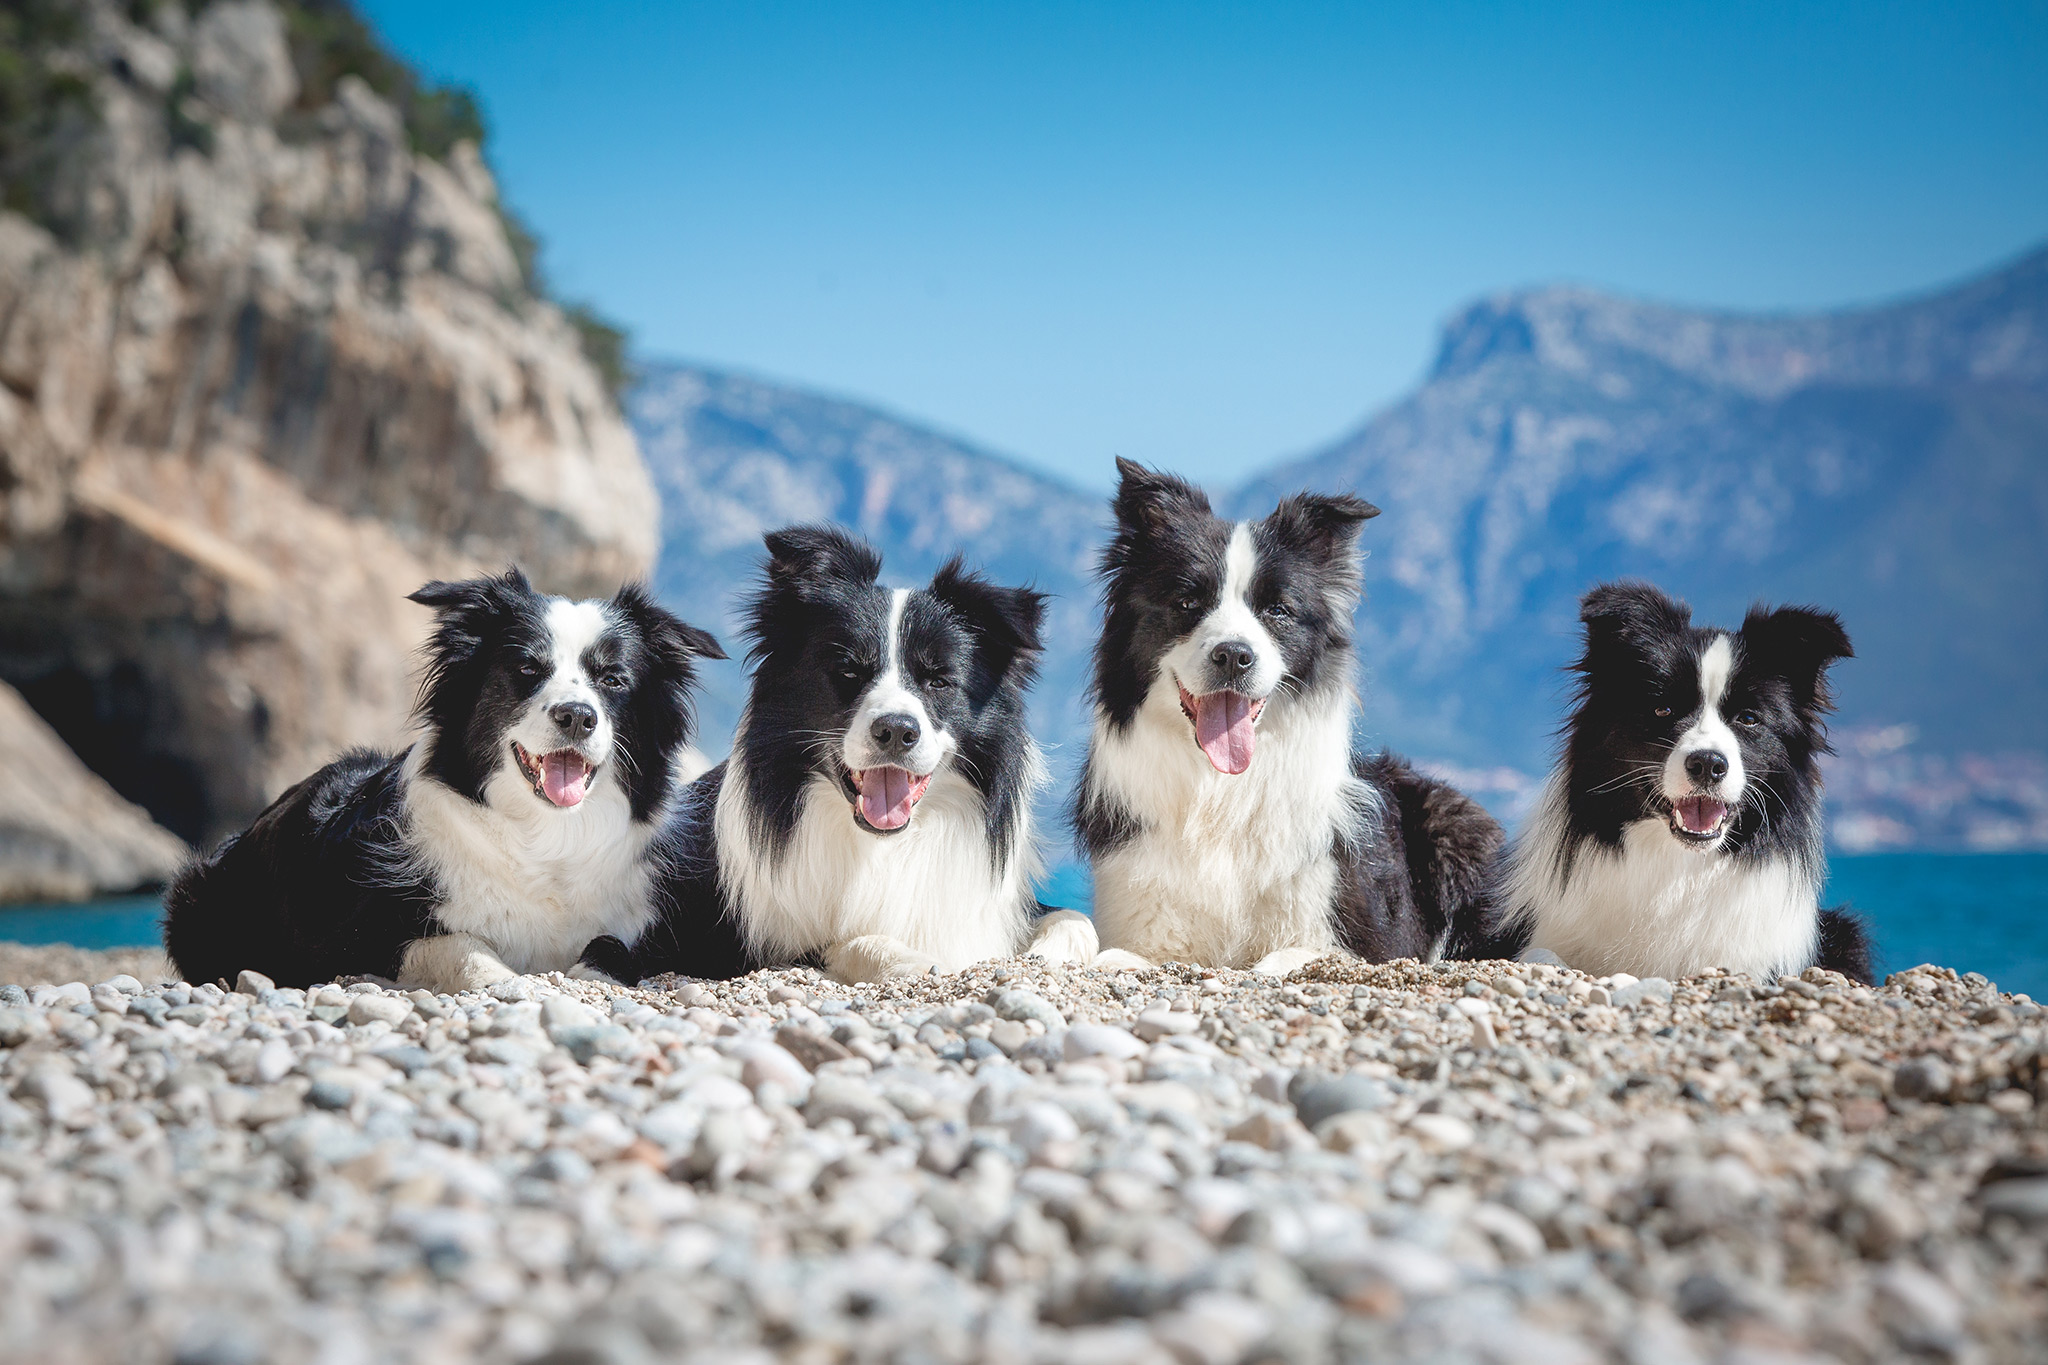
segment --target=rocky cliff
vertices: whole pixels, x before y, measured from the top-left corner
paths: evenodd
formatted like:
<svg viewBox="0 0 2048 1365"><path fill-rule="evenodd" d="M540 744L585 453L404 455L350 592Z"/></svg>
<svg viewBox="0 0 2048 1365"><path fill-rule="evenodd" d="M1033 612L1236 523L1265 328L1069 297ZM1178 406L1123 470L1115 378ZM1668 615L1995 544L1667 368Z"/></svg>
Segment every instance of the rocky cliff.
<svg viewBox="0 0 2048 1365"><path fill-rule="evenodd" d="M119 797L103 780L87 770L14 690L0 683L0 762L9 779L0 785L0 902L68 900L163 883L173 874L187 852L180 841L153 823L145 811Z"/></svg>
<svg viewBox="0 0 2048 1365"><path fill-rule="evenodd" d="M330 40L338 6L90 2L30 7L15 40L27 65L56 75L4 142L8 211L0 214L0 672L112 786L189 840L209 839L232 827L344 745L400 738L410 656L425 621L402 597L426 578L518 560L549 589L597 593L651 568L657 543L655 500L631 436L568 318L536 294L474 140L422 149L418 128L365 78L383 68Z"/></svg>

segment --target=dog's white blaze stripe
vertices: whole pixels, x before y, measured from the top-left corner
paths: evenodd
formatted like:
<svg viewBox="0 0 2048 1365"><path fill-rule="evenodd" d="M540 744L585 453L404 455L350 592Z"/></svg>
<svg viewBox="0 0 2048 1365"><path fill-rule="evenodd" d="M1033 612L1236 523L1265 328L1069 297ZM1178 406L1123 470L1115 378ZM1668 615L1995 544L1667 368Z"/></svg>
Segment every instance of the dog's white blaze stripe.
<svg viewBox="0 0 2048 1365"><path fill-rule="evenodd" d="M1222 592L1222 601L1248 604L1251 581L1257 566L1257 557L1249 522L1241 521L1235 524L1225 552L1225 574Z"/></svg>
<svg viewBox="0 0 2048 1365"><path fill-rule="evenodd" d="M1709 750L1721 752L1729 762L1727 776L1712 790L1731 806L1741 799L1746 778L1739 741L1721 711L1734 668L1733 643L1727 634L1718 634L1699 658L1700 710L1687 730L1682 734L1666 760L1663 791L1671 800L1695 793L1696 786L1685 770L1685 760L1693 753Z"/></svg>
<svg viewBox="0 0 2048 1365"><path fill-rule="evenodd" d="M901 624L910 593L909 589L897 589L892 592L889 615L886 631L884 681L900 684L900 676L902 672L901 645Z"/></svg>
<svg viewBox="0 0 2048 1365"><path fill-rule="evenodd" d="M920 696L908 686L902 652L902 623L911 591L907 589L891 590L881 670L857 706L842 741L842 759L850 770L861 771L883 760L922 775L934 771L953 745L953 739L934 726ZM907 755L877 755L872 747L871 726L881 716L907 714L919 723L920 739Z"/></svg>
<svg viewBox="0 0 2048 1365"><path fill-rule="evenodd" d="M1264 697L1277 687L1286 670L1283 655L1249 603L1252 585L1258 569L1258 557L1250 522L1235 523L1225 548L1223 559L1224 574L1217 604L1193 631L1163 657L1161 666L1193 694L1210 690L1205 682L1210 652L1225 641L1242 641L1251 647L1257 661L1239 689L1252 697Z"/></svg>
<svg viewBox="0 0 2048 1365"><path fill-rule="evenodd" d="M548 607L546 619L552 642L556 680L582 681L582 656L612 624L604 604L594 601L575 601L555 598Z"/></svg>

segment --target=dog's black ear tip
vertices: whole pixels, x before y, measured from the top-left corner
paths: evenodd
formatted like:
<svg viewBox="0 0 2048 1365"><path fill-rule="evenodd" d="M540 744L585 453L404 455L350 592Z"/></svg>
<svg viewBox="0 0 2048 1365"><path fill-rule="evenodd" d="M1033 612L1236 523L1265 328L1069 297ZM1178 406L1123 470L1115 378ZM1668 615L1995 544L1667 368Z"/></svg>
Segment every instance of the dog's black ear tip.
<svg viewBox="0 0 2048 1365"><path fill-rule="evenodd" d="M421 605L439 609L462 600L468 595L468 584L441 580L432 580L406 596L406 600Z"/></svg>

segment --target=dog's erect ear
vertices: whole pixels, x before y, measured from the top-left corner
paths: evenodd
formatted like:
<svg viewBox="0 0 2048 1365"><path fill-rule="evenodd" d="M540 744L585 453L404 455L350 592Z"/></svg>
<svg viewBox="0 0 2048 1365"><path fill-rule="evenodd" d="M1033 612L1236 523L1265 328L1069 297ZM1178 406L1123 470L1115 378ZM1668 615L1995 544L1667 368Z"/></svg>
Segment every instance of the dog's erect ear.
<svg viewBox="0 0 2048 1365"><path fill-rule="evenodd" d="M1832 699L1827 686L1826 670L1835 660L1853 657L1853 647L1837 614L1814 607L1785 607L1772 610L1759 603L1749 610L1740 632L1745 658L1787 679L1794 692L1796 703L1808 716L1832 709Z"/></svg>
<svg viewBox="0 0 2048 1365"><path fill-rule="evenodd" d="M729 656L713 635L685 622L658 604L644 585L630 584L621 588L612 600L613 607L637 627L652 648L678 662L694 657L724 659Z"/></svg>
<svg viewBox="0 0 2048 1365"><path fill-rule="evenodd" d="M873 584L879 577L882 562L879 553L865 541L838 528L820 523L787 527L767 534L764 539L770 557L765 567L766 584L771 591L792 591L800 597L807 597L826 582L839 580L861 585Z"/></svg>
<svg viewBox="0 0 2048 1365"><path fill-rule="evenodd" d="M1119 526L1142 535L1155 534L1179 517L1213 515L1209 500L1199 488L1175 475L1153 470L1123 457L1118 457L1119 485L1113 504Z"/></svg>
<svg viewBox="0 0 2048 1365"><path fill-rule="evenodd" d="M976 636L992 678L999 680L1022 671L1022 680L1027 683L1035 672L1035 661L1042 647L1040 632L1047 596L1028 587L1011 588L994 584L980 574L967 570L957 555L936 573L929 590Z"/></svg>

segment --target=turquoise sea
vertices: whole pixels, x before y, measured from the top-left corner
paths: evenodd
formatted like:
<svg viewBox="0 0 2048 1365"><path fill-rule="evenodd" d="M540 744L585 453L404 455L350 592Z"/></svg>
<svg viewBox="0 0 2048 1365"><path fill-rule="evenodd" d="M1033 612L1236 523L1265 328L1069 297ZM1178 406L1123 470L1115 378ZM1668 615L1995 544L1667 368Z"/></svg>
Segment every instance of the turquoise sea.
<svg viewBox="0 0 2048 1365"><path fill-rule="evenodd" d="M1968 854L1896 853L1833 858L1825 903L1849 903L1869 920L1880 949L1882 971L1897 970L1926 962L1982 973L2004 989L2048 1000L2048 854ZM81 904L0 907L0 941L73 944L88 949L159 944L158 899L142 895ZM1049 876L1040 896L1049 904L1088 908L1090 892L1086 868L1064 863Z"/></svg>

